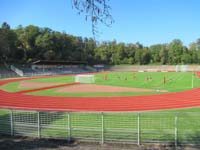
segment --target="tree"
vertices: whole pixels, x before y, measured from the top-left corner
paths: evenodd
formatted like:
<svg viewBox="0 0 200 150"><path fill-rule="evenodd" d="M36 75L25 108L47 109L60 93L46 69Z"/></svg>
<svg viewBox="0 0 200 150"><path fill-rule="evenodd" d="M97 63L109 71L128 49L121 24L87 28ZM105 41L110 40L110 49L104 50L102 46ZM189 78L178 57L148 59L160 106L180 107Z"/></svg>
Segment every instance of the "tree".
<svg viewBox="0 0 200 150"><path fill-rule="evenodd" d="M17 42L17 36L13 30L11 30L9 25L5 22L4 22L1 27L0 30L0 58L1 61L9 61L7 60L12 59L16 52L17 48L16 44Z"/></svg>
<svg viewBox="0 0 200 150"><path fill-rule="evenodd" d="M41 28L36 26L30 25L26 27L19 26L17 29L11 29L7 23L3 23L0 29L0 60L3 61L26 62L32 62L40 59L51 60L76 61L86 61L90 64L94 64L101 63L117 65L118 64L148 64L152 63L171 64L181 64L200 63L200 39L192 43L188 48L178 39L173 40L170 44L159 44L153 45L149 47L145 47L138 42L134 44L129 42L128 44L121 42L117 43L117 40L110 41L106 41L98 43L92 38L85 38L71 35L61 32L54 31L48 28Z"/></svg>
<svg viewBox="0 0 200 150"><path fill-rule="evenodd" d="M82 56L82 60L85 61L93 63L95 63L94 54L94 49L97 47L96 42L94 39L91 38L87 39L89 38L85 38L83 42L84 44L84 46Z"/></svg>
<svg viewBox="0 0 200 150"><path fill-rule="evenodd" d="M168 63L168 51L167 46L165 46L163 45L161 50L159 54L159 55L161 59L161 64L165 65L166 64Z"/></svg>
<svg viewBox="0 0 200 150"><path fill-rule="evenodd" d="M188 62L193 63L198 63L198 56L197 45L194 41L191 45L190 43L189 50L190 51L186 52L190 54L190 61ZM189 57L188 56L188 58L189 58Z"/></svg>
<svg viewBox="0 0 200 150"><path fill-rule="evenodd" d="M196 45L196 50L200 50L200 37L198 40L197 38Z"/></svg>
<svg viewBox="0 0 200 150"><path fill-rule="evenodd" d="M183 64L187 64L192 63L192 59L190 54L186 53L185 52L182 56L182 60Z"/></svg>
<svg viewBox="0 0 200 150"><path fill-rule="evenodd" d="M113 24L114 20L112 16L109 11L110 11L111 7L108 5L108 1L110 0L72 0L73 9L74 7L78 12L79 14L84 13L85 15L85 19L86 21L89 20L92 22L92 32L95 37L98 33L97 25L98 23L102 23L107 26L109 26Z"/></svg>
<svg viewBox="0 0 200 150"><path fill-rule="evenodd" d="M135 62L135 54L136 46L133 44L130 43L126 45L128 46L125 47L125 53L127 54L125 54L127 58L126 59L127 64L134 64Z"/></svg>
<svg viewBox="0 0 200 150"><path fill-rule="evenodd" d="M37 37L40 33L40 31L39 27L31 25L28 26L24 28L21 26L20 26L16 29L16 33L18 36L18 47L22 50L24 51L24 59L25 61L29 59L30 60L31 60L38 54L36 48L35 42Z"/></svg>
<svg viewBox="0 0 200 150"><path fill-rule="evenodd" d="M200 38L196 40L198 41L195 42L195 45L193 45L193 50L196 50L197 56L197 62L200 63ZM192 48L192 47L191 46L191 48Z"/></svg>
<svg viewBox="0 0 200 150"><path fill-rule="evenodd" d="M155 44L157 45L153 45L149 47L152 58L151 56L152 59L151 60L152 63L157 63L161 61L160 53L163 47L163 45L161 44Z"/></svg>
<svg viewBox="0 0 200 150"><path fill-rule="evenodd" d="M112 54L110 50L109 52L108 45L108 43L106 42L101 42L103 43L94 50L95 55L95 59L98 60L95 62L99 63L103 63L108 64L110 63Z"/></svg>
<svg viewBox="0 0 200 150"><path fill-rule="evenodd" d="M49 56L50 53L53 53L51 52L46 52L49 51L54 51L54 46L55 44L53 38L54 40L53 33L52 31L48 29L44 29L42 33L36 37L35 44L35 45L37 48L39 50L37 55L38 55L40 59L46 59L51 57L47 57L45 56Z"/></svg>
<svg viewBox="0 0 200 150"><path fill-rule="evenodd" d="M135 62L139 64L142 64L142 53L141 49L136 49L135 56Z"/></svg>
<svg viewBox="0 0 200 150"><path fill-rule="evenodd" d="M184 47L181 41L182 40L176 39L174 39L169 45L169 54L168 52L169 58L169 63L172 64L177 64L181 63L181 57L183 53L184 49Z"/></svg>
<svg viewBox="0 0 200 150"><path fill-rule="evenodd" d="M142 64L149 64L151 59L151 54L148 48L144 48L142 52Z"/></svg>
<svg viewBox="0 0 200 150"><path fill-rule="evenodd" d="M1 28L3 30L10 30L10 25L5 22L3 22Z"/></svg>

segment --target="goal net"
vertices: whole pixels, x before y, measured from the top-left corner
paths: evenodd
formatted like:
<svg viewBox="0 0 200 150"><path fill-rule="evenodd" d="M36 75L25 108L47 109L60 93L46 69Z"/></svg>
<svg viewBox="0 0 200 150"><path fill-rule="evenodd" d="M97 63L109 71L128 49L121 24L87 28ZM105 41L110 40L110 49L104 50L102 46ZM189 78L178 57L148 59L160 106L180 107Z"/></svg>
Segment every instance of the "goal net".
<svg viewBox="0 0 200 150"><path fill-rule="evenodd" d="M176 72L185 72L189 71L189 69L188 65L176 65Z"/></svg>
<svg viewBox="0 0 200 150"><path fill-rule="evenodd" d="M94 83L95 82L94 77L94 75L76 75L75 78L75 82L86 83Z"/></svg>

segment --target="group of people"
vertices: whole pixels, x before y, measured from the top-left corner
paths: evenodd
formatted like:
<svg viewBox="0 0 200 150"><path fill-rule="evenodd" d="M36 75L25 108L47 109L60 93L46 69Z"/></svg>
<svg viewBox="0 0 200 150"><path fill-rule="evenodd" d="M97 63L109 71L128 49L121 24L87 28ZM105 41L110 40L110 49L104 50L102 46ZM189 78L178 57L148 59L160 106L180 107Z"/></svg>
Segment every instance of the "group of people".
<svg viewBox="0 0 200 150"><path fill-rule="evenodd" d="M121 80L122 79L126 81L129 79L126 77L122 78L118 73L116 77L117 77L117 79ZM108 74L104 74L103 76L103 80L108 80ZM136 75L137 74L133 73L132 78L134 81L136 79Z"/></svg>
<svg viewBox="0 0 200 150"><path fill-rule="evenodd" d="M151 76L147 76L146 79L148 81L152 81L152 77Z"/></svg>
<svg viewBox="0 0 200 150"><path fill-rule="evenodd" d="M127 80L129 79L126 77L122 78L119 74L117 74L117 78L120 80L128 81ZM153 79L149 74L146 78L146 81L153 81ZM108 80L108 74L105 73L103 76L103 80ZM135 71L132 75L132 79L135 80L136 79L136 75ZM163 78L163 84L166 84L167 82L167 80L165 76Z"/></svg>

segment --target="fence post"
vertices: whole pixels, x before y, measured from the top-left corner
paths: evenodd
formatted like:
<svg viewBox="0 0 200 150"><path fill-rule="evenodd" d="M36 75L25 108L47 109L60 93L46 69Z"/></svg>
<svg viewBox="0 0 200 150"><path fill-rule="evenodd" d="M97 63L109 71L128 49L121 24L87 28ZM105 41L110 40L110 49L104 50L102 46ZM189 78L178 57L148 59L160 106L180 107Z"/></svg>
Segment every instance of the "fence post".
<svg viewBox="0 0 200 150"><path fill-rule="evenodd" d="M68 125L68 141L70 144L71 138L71 122L70 113L69 111L67 115Z"/></svg>
<svg viewBox="0 0 200 150"><path fill-rule="evenodd" d="M14 123L13 116L13 112L14 111L10 110L10 129L11 133L10 131L12 137L13 135L14 137Z"/></svg>
<svg viewBox="0 0 200 150"><path fill-rule="evenodd" d="M102 138L101 143L104 144L104 113L102 111L101 115L101 119L102 129Z"/></svg>
<svg viewBox="0 0 200 150"><path fill-rule="evenodd" d="M139 147L140 143L140 113L138 113L137 119L138 123L137 121L138 125L138 130L137 131L138 135L137 140L138 138L138 142L137 143Z"/></svg>
<svg viewBox="0 0 200 150"><path fill-rule="evenodd" d="M41 138L41 133L40 120L40 112L37 112L37 117L38 121L37 119L38 125L38 138Z"/></svg>
<svg viewBox="0 0 200 150"><path fill-rule="evenodd" d="M179 146L178 145L178 114L176 114L175 117L175 147Z"/></svg>

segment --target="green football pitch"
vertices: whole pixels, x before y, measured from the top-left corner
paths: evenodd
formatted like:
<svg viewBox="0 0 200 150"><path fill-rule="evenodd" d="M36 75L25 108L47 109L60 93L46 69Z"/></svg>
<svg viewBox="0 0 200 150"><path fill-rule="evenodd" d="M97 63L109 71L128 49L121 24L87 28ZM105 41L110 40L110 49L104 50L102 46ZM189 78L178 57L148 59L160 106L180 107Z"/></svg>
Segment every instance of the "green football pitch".
<svg viewBox="0 0 200 150"><path fill-rule="evenodd" d="M105 85L121 87L138 88L146 89L150 89L153 91L147 92L81 92L70 93L70 92L59 93L55 91L59 88L45 90L34 92L28 94L38 95L57 96L61 96L84 97L88 97L93 96L91 97L102 96L127 96L142 95L161 94L163 90L167 92L175 92L187 90L194 88L199 87L200 83L200 82L197 76L190 72L108 72L104 73L94 74L95 78L95 83L92 84L101 85ZM50 82L59 83L71 83L75 81L75 76L61 76L57 77L43 78L37 79L27 80L27 82L47 82L52 83ZM18 82L14 82L8 84L1 87L1 89L11 92L22 91L20 90L25 90L27 89L22 89L18 88L18 87L20 83Z"/></svg>

